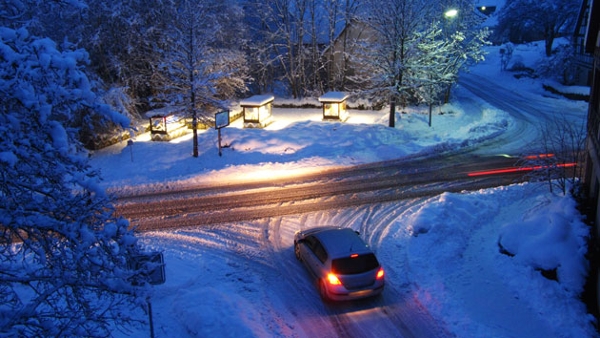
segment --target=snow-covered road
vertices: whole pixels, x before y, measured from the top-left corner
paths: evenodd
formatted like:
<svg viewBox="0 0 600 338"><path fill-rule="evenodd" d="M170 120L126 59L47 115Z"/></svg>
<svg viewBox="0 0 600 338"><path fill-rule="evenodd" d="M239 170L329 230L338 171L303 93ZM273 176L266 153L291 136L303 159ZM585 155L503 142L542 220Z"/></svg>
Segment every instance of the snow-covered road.
<svg viewBox="0 0 600 338"><path fill-rule="evenodd" d="M459 89L454 92L465 109L480 109L484 106L492 106L509 114L514 118L514 126L501 136L477 146L475 153L488 155L502 153L516 155L527 153L538 153L543 152L542 140L544 129L555 127L564 123L570 123L575 126L583 126L582 112L586 111L586 103L579 101L571 101L551 96L546 96L522 90L522 88L514 88L504 82L495 82L490 79L479 74L466 73L461 75L459 83Z"/></svg>
<svg viewBox="0 0 600 338"><path fill-rule="evenodd" d="M242 221L325 210L397 201L421 197L427 197L450 191L476 190L523 181L525 172L521 171L492 175L470 176L470 174L498 168L506 169L515 165L517 159L498 156L492 157L481 157L456 155L432 158L409 162L401 161L381 162L355 168L347 168L281 180L269 180L229 186L203 186L157 190L136 196L123 196L118 200L117 213L128 219L140 231L178 228L191 226L238 222Z"/></svg>

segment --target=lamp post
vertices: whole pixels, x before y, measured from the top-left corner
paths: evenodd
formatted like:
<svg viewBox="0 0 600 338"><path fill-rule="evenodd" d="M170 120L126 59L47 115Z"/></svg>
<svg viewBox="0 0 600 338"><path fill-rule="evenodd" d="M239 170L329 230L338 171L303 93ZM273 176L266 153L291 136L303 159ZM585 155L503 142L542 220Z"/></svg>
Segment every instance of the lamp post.
<svg viewBox="0 0 600 338"><path fill-rule="evenodd" d="M433 105L434 89L433 91L434 84L434 80L430 74L430 90L431 90L430 94L431 96L429 100L429 119L428 124L430 128L432 125L432 111ZM448 20L450 20L454 18L458 15L458 10L453 8L446 10L443 14L444 18ZM447 97L449 97L450 87L451 89L450 85L448 85L446 97L445 101L447 101ZM444 27L446 27L446 24L444 24ZM446 29L443 30L446 31Z"/></svg>
<svg viewBox="0 0 600 338"><path fill-rule="evenodd" d="M454 20L457 16L458 18L459 13L458 9L452 8L450 8L444 12L444 16L447 22L448 20L452 26L448 27L449 26L444 25L445 27L444 32L445 30L447 35L448 28L452 30L450 34L450 36L455 33L458 29L458 23ZM445 95L444 99L444 103L448 103L452 84L448 84Z"/></svg>

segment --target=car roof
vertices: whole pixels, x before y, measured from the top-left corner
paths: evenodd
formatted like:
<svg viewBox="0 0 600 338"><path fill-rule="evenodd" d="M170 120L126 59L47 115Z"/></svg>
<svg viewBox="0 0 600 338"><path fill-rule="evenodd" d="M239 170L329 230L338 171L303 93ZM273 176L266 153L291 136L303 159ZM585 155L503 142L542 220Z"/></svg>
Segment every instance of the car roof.
<svg viewBox="0 0 600 338"><path fill-rule="evenodd" d="M372 251L353 229L349 228L329 227L321 227L323 228L312 229L307 232L318 238L331 258L335 258L346 257L354 253L359 254L372 253Z"/></svg>

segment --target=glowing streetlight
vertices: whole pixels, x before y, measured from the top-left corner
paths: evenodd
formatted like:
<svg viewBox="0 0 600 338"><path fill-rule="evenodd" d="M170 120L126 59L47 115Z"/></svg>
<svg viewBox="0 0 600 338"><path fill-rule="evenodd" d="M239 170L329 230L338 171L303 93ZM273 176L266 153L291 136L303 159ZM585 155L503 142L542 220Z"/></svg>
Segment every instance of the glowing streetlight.
<svg viewBox="0 0 600 338"><path fill-rule="evenodd" d="M458 15L458 10L456 9L448 9L444 14L445 17L448 18L452 18Z"/></svg>

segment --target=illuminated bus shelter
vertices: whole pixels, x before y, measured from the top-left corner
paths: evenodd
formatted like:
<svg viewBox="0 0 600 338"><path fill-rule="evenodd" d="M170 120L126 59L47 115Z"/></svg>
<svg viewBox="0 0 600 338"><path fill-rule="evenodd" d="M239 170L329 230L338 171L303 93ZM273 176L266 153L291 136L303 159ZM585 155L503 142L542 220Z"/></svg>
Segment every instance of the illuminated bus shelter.
<svg viewBox="0 0 600 338"><path fill-rule="evenodd" d="M334 120L343 121L347 120L349 116L346 107L346 101L348 97L348 94L341 92L328 92L323 95L318 99L323 105L323 120Z"/></svg>
<svg viewBox="0 0 600 338"><path fill-rule="evenodd" d="M187 128L185 116L184 116L182 107L165 107L146 112L145 115L150 120L150 127L151 139L154 141L168 141L184 135L190 132L189 128Z"/></svg>
<svg viewBox="0 0 600 338"><path fill-rule="evenodd" d="M272 114L272 103L274 100L274 95L256 95L239 102L243 110L244 124L244 128L261 128L265 127L273 121Z"/></svg>

